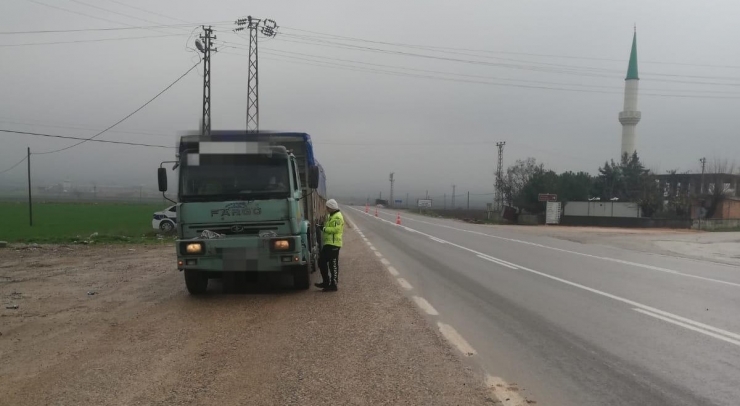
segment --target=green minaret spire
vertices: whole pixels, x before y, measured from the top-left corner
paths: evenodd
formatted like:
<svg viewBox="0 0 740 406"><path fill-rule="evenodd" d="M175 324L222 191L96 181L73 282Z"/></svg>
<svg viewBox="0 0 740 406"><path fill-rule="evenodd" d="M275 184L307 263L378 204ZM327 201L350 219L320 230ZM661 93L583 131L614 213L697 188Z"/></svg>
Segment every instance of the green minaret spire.
<svg viewBox="0 0 740 406"><path fill-rule="evenodd" d="M630 80L632 79L639 80L638 74L637 57L636 33L636 29L635 29L629 62L627 75L625 80Z"/></svg>

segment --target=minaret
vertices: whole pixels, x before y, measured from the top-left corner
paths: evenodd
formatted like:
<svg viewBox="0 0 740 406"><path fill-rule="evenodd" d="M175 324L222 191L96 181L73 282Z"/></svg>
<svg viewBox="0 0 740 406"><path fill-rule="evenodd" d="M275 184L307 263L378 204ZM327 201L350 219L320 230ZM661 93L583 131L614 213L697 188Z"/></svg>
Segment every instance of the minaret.
<svg viewBox="0 0 740 406"><path fill-rule="evenodd" d="M632 155L636 150L635 140L636 134L636 126L639 122L641 118L641 112L637 110L638 106L638 86L639 82L637 60L636 35L636 29L635 29L626 79L625 80L624 109L619 114L619 120L622 125L622 139L621 154L620 158L625 154Z"/></svg>

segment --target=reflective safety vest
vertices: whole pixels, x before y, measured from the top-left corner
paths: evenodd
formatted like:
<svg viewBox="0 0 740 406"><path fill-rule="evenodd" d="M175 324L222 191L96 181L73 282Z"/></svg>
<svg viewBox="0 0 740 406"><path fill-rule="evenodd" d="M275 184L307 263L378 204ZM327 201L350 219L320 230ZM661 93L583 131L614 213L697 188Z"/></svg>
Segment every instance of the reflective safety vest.
<svg viewBox="0 0 740 406"><path fill-rule="evenodd" d="M324 245L330 245L338 247L342 247L342 240L344 225L344 220L342 212L338 211L333 214L328 215L323 230L323 238L322 240Z"/></svg>

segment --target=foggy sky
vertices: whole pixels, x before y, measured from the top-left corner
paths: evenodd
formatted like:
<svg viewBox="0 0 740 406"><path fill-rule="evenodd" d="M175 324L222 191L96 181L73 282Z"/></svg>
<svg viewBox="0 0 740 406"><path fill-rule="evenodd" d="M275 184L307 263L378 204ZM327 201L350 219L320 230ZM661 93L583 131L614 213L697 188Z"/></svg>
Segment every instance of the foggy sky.
<svg viewBox="0 0 740 406"><path fill-rule="evenodd" d="M212 58L212 118L214 129L244 129L245 123L247 64L246 52L247 40L230 32L233 20L248 15L275 19L285 35L260 43L260 120L262 129L306 131L315 139L317 156L326 169L332 195L388 195L388 172L396 172L396 195L449 194L454 182L459 193L491 193L496 159L495 141L506 141L504 166L531 155L551 169L595 172L605 160L618 158L622 132L616 115L622 110L624 81L632 38L633 24L637 24L642 120L637 127L637 149L646 165L655 170L697 170L699 157L735 159L740 143L737 136L740 102L739 2L730 0L705 3L685 0L659 1L429 1L244 1L117 0L170 18L147 13L106 0L80 1L150 21L142 21L92 8L70 0L37 1L134 26L188 22L225 22L216 26L221 51ZM198 58L187 47L190 28L42 34L0 35L0 45L178 34L172 37L34 46L0 47L0 129L89 137L97 132L59 127L104 128L133 111L188 69ZM34 182L49 183L65 180L82 183L155 186L158 162L174 158L173 150L90 143L56 154L32 156ZM202 73L201 67L115 130L154 133L150 136L110 131L99 138L173 146L178 132L197 128L201 113ZM125 26L42 6L27 0L2 0L0 7L0 31L60 30ZM455 82L339 69L267 54L275 50L392 66L491 77L471 80L586 90L579 92ZM297 35L316 35L294 30L299 29L376 41L455 48L445 53L365 42L345 42L361 46L514 66L487 66L295 43ZM40 152L71 145L73 141L0 133L0 172L24 157L27 147ZM0 176L0 186L24 187L25 164ZM483 54L465 49L518 53ZM325 60L333 64L353 65L347 62Z"/></svg>

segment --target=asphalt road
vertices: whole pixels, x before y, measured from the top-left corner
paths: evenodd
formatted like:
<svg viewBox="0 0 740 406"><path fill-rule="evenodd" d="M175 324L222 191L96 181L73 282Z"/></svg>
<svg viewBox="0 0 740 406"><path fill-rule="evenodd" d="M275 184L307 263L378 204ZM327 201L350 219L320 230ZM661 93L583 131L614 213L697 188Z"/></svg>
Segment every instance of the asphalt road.
<svg viewBox="0 0 740 406"><path fill-rule="evenodd" d="M526 398L547 405L739 405L740 397L740 267L578 243L497 228L404 214L401 227L395 225L396 214L381 209L379 219L357 207L344 210L383 259L408 295L423 302L419 306L455 330L462 343L457 345L469 360L490 375L517 386Z"/></svg>

